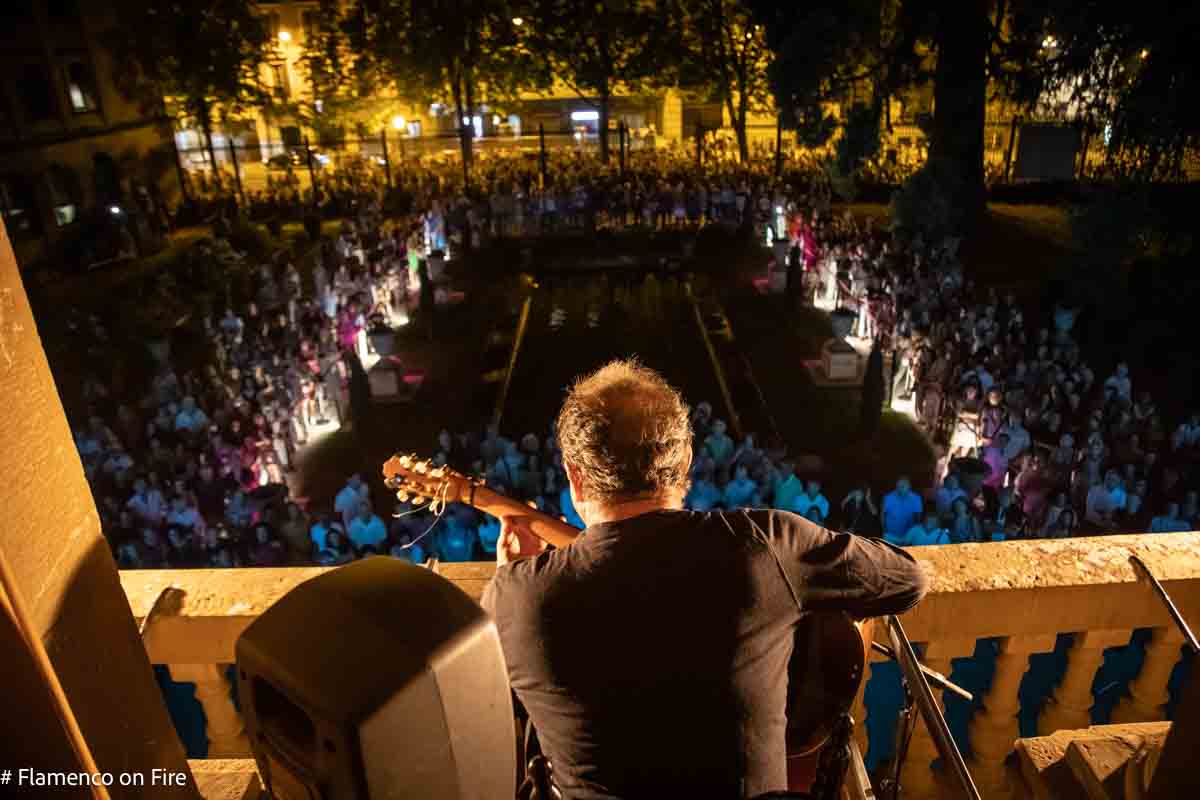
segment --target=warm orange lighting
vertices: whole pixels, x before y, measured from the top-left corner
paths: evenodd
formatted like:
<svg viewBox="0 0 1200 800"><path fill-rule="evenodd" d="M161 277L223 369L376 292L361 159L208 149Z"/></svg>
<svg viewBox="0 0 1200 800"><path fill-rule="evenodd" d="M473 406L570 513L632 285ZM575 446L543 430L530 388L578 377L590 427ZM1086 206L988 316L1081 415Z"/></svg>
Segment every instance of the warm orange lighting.
<svg viewBox="0 0 1200 800"><path fill-rule="evenodd" d="M401 130L406 126L406 121L403 116L397 115L392 118L391 123L393 128L397 130Z"/></svg>
<svg viewBox="0 0 1200 800"><path fill-rule="evenodd" d="M278 39L282 42L286 43L291 41L291 35L289 31L285 30L281 30L278 34Z"/></svg>
<svg viewBox="0 0 1200 800"><path fill-rule="evenodd" d="M511 19L514 26L519 27L523 25L524 20L520 17L515 17Z"/></svg>

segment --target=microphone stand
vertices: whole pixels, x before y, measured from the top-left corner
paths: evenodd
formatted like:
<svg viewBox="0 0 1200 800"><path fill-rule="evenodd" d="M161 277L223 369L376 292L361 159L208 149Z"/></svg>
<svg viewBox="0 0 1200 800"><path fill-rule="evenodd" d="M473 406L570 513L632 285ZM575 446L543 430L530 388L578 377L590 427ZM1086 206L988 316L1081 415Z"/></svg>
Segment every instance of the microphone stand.
<svg viewBox="0 0 1200 800"><path fill-rule="evenodd" d="M1153 574L1145 563L1136 554L1130 554L1129 559L1136 573L1150 582L1157 595L1166 607L1175 624L1181 631L1186 642L1193 653L1200 654L1200 643L1160 582Z"/></svg>
<svg viewBox="0 0 1200 800"><path fill-rule="evenodd" d="M892 777L888 780L893 800L899 800L901 788L900 777L915 723L914 706L923 719L943 762L949 764L960 791L959 795L970 800L981 800L981 796L973 781L961 753L954 742L944 717L938 707L926 678L930 672L940 687L968 697L972 696L934 672L921 666L898 619L892 614L884 618L892 645L891 654L900 666L906 701L901 714L900 737Z"/></svg>
<svg viewBox="0 0 1200 800"><path fill-rule="evenodd" d="M941 690L952 692L968 702L974 702L974 695L951 681L943 675L929 668L922 664L918 663L919 670L929 682ZM892 648L874 641L871 644L872 649L886 656L893 661L899 660Z"/></svg>

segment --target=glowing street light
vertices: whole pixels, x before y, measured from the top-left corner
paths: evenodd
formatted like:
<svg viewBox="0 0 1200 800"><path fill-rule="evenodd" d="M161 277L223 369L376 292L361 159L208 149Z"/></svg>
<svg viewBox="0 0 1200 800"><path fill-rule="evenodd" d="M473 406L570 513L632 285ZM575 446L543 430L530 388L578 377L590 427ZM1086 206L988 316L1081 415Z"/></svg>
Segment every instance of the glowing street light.
<svg viewBox="0 0 1200 800"><path fill-rule="evenodd" d="M524 21L523 18L518 16L511 19L513 25L517 27L521 27Z"/></svg>
<svg viewBox="0 0 1200 800"><path fill-rule="evenodd" d="M1057 47L1057 40L1052 36L1048 36L1043 40L1042 47L1046 49L1051 49Z"/></svg>
<svg viewBox="0 0 1200 800"><path fill-rule="evenodd" d="M286 43L291 41L291 35L289 31L285 30L279 30L278 37L279 41Z"/></svg>
<svg viewBox="0 0 1200 800"><path fill-rule="evenodd" d="M397 115L392 118L391 123L392 127L397 130L401 130L405 128L406 122L404 117L400 115Z"/></svg>

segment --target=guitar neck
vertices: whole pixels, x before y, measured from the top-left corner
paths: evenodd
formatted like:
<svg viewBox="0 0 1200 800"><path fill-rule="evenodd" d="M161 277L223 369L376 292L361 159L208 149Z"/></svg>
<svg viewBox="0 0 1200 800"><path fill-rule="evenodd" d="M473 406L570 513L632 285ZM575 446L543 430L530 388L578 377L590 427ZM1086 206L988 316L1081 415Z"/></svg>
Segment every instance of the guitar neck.
<svg viewBox="0 0 1200 800"><path fill-rule="evenodd" d="M580 534L580 530L545 513L530 507L519 501L481 486L476 489L472 505L479 510L498 518L508 516L519 516L527 518L531 530L540 539L558 548L564 548L571 544Z"/></svg>

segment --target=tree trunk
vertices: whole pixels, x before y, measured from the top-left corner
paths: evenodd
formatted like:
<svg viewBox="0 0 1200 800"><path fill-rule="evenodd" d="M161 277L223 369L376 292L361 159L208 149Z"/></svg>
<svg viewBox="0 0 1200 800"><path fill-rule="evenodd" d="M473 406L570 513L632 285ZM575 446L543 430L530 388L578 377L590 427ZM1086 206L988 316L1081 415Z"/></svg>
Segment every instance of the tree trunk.
<svg viewBox="0 0 1200 800"><path fill-rule="evenodd" d="M464 80L466 111L465 116L468 122L465 126L464 145L464 168L466 187L470 189L471 171L473 164L474 114L475 106L475 93L473 73L469 66L464 73Z"/></svg>
<svg viewBox="0 0 1200 800"><path fill-rule="evenodd" d="M471 145L467 131L468 126L463 124L463 119L467 116L464 106L462 82L456 77L452 84L452 90L455 107L456 117L455 121L459 135L464 181L464 185L469 184Z"/></svg>
<svg viewBox="0 0 1200 800"><path fill-rule="evenodd" d="M210 160L210 166L215 179L218 170L212 136L211 123L211 111L207 103L201 103L198 115L201 128L205 136L206 149Z"/></svg>
<svg viewBox="0 0 1200 800"><path fill-rule="evenodd" d="M749 163L750 157L748 145L747 128L747 105L743 94L742 99L739 103L736 116L733 121L739 152L739 162L744 165Z"/></svg>
<svg viewBox="0 0 1200 800"><path fill-rule="evenodd" d="M988 5L986 0L961 0L961 2L944 4L936 35L937 60L934 91L934 109L930 135L929 160L942 162L956 173L959 180L952 189L951 206L962 210L964 226L969 227L980 219L987 204L983 162L987 80L986 61L989 43Z"/></svg>
<svg viewBox="0 0 1200 800"><path fill-rule="evenodd" d="M607 164L609 160L609 152L608 129L610 114L610 97L607 84L601 90L599 113L598 128L601 159L603 163Z"/></svg>

